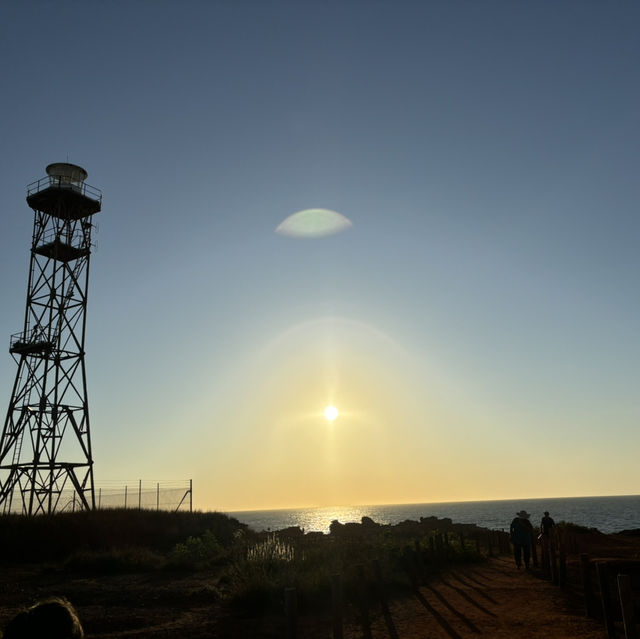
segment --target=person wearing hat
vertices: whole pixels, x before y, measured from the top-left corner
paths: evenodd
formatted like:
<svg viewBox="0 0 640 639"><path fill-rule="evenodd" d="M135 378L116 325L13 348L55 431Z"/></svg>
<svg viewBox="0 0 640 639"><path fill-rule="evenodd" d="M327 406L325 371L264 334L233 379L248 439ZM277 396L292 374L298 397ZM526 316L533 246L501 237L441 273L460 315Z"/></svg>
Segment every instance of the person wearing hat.
<svg viewBox="0 0 640 639"><path fill-rule="evenodd" d="M517 513L510 526L510 539L513 545L515 562L518 569L521 568L523 558L525 567L528 571L530 562L532 539L533 541L533 528L529 520L530 516L524 509Z"/></svg>

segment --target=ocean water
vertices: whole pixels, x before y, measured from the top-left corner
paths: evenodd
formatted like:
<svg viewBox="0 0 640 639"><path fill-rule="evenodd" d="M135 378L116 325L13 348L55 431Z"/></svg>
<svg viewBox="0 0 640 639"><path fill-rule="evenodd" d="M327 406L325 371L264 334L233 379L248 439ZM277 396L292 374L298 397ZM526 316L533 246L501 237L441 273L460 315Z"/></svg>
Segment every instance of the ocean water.
<svg viewBox="0 0 640 639"><path fill-rule="evenodd" d="M417 520L421 517L435 516L439 518L449 517L456 523L474 523L480 526L498 530L507 529L518 511L523 509L530 513L532 523L537 526L546 509L556 522L564 521L598 529L602 532L608 533L631 529L640 529L640 495L628 496L534 499L418 504L356 506L232 512L227 513L257 531L269 530L274 531L293 526L298 526L307 532L316 531L327 533L332 519L342 523L359 522L364 515L381 524L393 524L406 520Z"/></svg>

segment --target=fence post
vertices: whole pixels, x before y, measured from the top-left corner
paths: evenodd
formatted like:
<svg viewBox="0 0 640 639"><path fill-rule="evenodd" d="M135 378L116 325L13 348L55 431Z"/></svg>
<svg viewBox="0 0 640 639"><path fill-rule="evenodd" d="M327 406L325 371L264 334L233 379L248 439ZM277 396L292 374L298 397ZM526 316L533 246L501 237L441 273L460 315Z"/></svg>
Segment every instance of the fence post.
<svg viewBox="0 0 640 639"><path fill-rule="evenodd" d="M636 630L635 621L634 609L631 588L631 579L629 575L617 574L617 581L625 634L625 639L638 639L638 634Z"/></svg>
<svg viewBox="0 0 640 639"><path fill-rule="evenodd" d="M438 560L442 559L444 547L442 534L441 533L437 533L435 537L435 543Z"/></svg>
<svg viewBox="0 0 640 639"><path fill-rule="evenodd" d="M157 488L156 493L157 491L156 500L156 510L159 511L160 495L159 481L158 483L157 481Z"/></svg>
<svg viewBox="0 0 640 639"><path fill-rule="evenodd" d="M602 606L603 618L608 637L612 639L616 638L614 615L608 579L609 573L606 562L597 561L596 566L597 573L600 589L600 593Z"/></svg>
<svg viewBox="0 0 640 639"><path fill-rule="evenodd" d="M139 479L138 502L138 509L141 510L141 497L142 485L142 481L143 480Z"/></svg>
<svg viewBox="0 0 640 639"><path fill-rule="evenodd" d="M128 508L127 507L127 500L128 486L126 485L125 484L124 502L124 509Z"/></svg>
<svg viewBox="0 0 640 639"><path fill-rule="evenodd" d="M193 511L193 487L192 485L193 481L194 480L190 479L190 486L189 490L190 498L190 513L194 512Z"/></svg>
<svg viewBox="0 0 640 639"><path fill-rule="evenodd" d="M380 604L387 627L389 633L390 639L398 639L397 631L393 622L385 595L380 564L378 559L374 559L372 562L373 570L375 578L377 591Z"/></svg>
<svg viewBox="0 0 640 639"><path fill-rule="evenodd" d="M560 550L559 555L559 564L558 581L558 585L563 589L566 585L566 555L564 550Z"/></svg>
<svg viewBox="0 0 640 639"><path fill-rule="evenodd" d="M418 571L419 582L424 582L426 573L423 554L419 538L414 541L414 550L416 555L417 573Z"/></svg>
<svg viewBox="0 0 640 639"><path fill-rule="evenodd" d="M372 639L369 614L367 600L367 592L365 578L364 567L363 563L356 566L358 583L358 601L360 610L363 639Z"/></svg>
<svg viewBox="0 0 640 639"><path fill-rule="evenodd" d="M583 552L580 556L580 560L582 581L586 616L592 618L595 616L595 606L593 589L592 585L589 555Z"/></svg>
<svg viewBox="0 0 640 639"><path fill-rule="evenodd" d="M331 576L332 596L333 633L333 639L343 639L343 608L342 585L341 574L335 574Z"/></svg>
<svg viewBox="0 0 640 639"><path fill-rule="evenodd" d="M549 548L551 542L549 535L542 537L541 555L541 559L542 569L545 575L549 575L551 569L550 565Z"/></svg>
<svg viewBox="0 0 640 639"><path fill-rule="evenodd" d="M418 590L418 579L416 569L415 559L410 545L406 545L403 550L403 559L404 567L406 571L410 581L411 586L413 590Z"/></svg>
<svg viewBox="0 0 640 639"><path fill-rule="evenodd" d="M372 560L372 564L375 580L378 594L383 612L388 613L388 609L382 581L381 569L378 558L377 559Z"/></svg>
<svg viewBox="0 0 640 639"><path fill-rule="evenodd" d="M558 564L555 543L554 539L552 540L549 551L550 557L551 575L552 583L557 586L559 583Z"/></svg>
<svg viewBox="0 0 640 639"><path fill-rule="evenodd" d="M289 587L285 589L285 613L287 621L287 639L297 639L297 604L296 587Z"/></svg>

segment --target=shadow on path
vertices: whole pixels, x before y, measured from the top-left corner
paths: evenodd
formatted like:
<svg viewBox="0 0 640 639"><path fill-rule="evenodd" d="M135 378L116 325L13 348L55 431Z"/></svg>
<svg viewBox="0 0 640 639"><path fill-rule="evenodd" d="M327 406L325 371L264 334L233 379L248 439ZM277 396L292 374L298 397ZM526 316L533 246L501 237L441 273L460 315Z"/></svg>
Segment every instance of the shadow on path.
<svg viewBox="0 0 640 639"><path fill-rule="evenodd" d="M415 595L422 604L431 614L445 631L453 639L462 639L462 637L456 632L442 615L436 610L433 607L419 591L416 591Z"/></svg>
<svg viewBox="0 0 640 639"><path fill-rule="evenodd" d="M486 608L482 605L476 601L470 596L462 589L454 585L446 579L442 578L441 580L443 584L447 586L456 592L464 599L484 613L492 617L497 617L497 615Z"/></svg>
<svg viewBox="0 0 640 639"><path fill-rule="evenodd" d="M472 590L492 604L498 605L500 604L481 588L475 586L464 579L460 575L456 573L452 573L451 576L457 581L468 588Z"/></svg>
<svg viewBox="0 0 640 639"><path fill-rule="evenodd" d="M469 629L478 634L482 634L481 630L467 617L448 602L444 596L431 586L428 585L424 587L429 590L440 602L463 622Z"/></svg>

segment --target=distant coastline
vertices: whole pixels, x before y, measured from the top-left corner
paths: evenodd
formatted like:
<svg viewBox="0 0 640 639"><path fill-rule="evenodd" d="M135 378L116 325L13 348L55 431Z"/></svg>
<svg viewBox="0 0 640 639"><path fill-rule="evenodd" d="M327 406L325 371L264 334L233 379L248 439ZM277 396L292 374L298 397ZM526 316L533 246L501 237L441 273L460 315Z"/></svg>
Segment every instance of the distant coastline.
<svg viewBox="0 0 640 639"><path fill-rule="evenodd" d="M640 528L640 495L612 496L475 501L410 504L372 505L227 512L256 531L279 530L292 526L298 526L308 532L328 532L331 521L336 519L342 523L359 522L364 515L378 523L393 524L409 519L418 521L420 517L435 516L441 518L447 517L458 523L472 523L482 527L498 530L506 529L517 511L524 509L529 512L533 523L537 524L544 511L549 510L556 521L566 521L590 528L596 528L605 534Z"/></svg>

